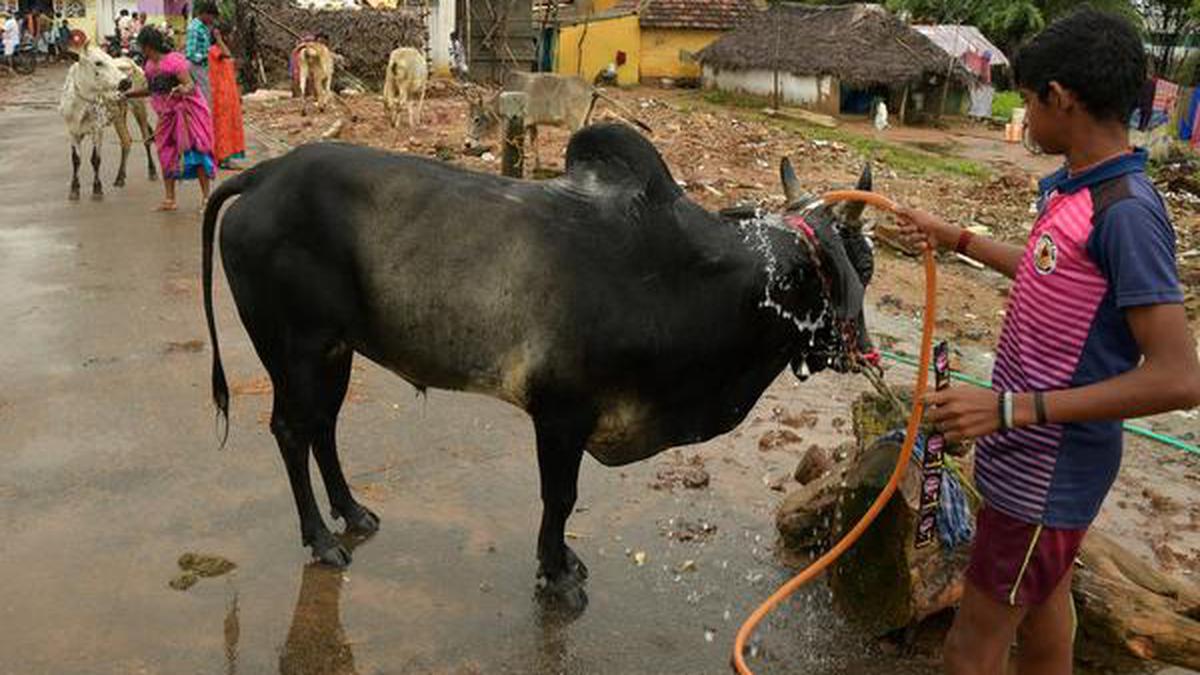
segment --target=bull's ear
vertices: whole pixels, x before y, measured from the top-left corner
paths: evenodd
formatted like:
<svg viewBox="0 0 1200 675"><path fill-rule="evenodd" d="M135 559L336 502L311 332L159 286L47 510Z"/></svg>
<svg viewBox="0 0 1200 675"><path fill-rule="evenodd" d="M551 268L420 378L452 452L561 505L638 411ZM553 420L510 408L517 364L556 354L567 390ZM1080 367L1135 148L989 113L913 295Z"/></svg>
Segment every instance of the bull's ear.
<svg viewBox="0 0 1200 675"><path fill-rule="evenodd" d="M782 158L780 166L780 176L787 204L790 205L797 203L804 195L799 182L797 175L789 158L785 156Z"/></svg>
<svg viewBox="0 0 1200 675"><path fill-rule="evenodd" d="M871 191L873 185L872 166L870 161L868 160L865 164L857 185L857 190L867 191Z"/></svg>

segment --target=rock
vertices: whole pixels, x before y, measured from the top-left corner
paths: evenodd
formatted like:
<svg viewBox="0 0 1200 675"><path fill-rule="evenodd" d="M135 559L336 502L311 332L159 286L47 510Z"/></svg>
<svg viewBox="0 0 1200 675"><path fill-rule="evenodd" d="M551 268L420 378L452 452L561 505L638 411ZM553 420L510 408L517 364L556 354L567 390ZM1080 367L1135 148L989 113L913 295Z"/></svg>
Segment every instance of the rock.
<svg viewBox="0 0 1200 675"><path fill-rule="evenodd" d="M786 429L776 429L764 433L760 438L758 444L759 450L765 452L772 451L784 446L799 444L803 442L803 438L794 432Z"/></svg>
<svg viewBox="0 0 1200 675"><path fill-rule="evenodd" d="M801 484L806 485L828 473L833 467L833 462L829 455L823 448L815 444L810 446L796 468L794 475L795 480Z"/></svg>
<svg viewBox="0 0 1200 675"><path fill-rule="evenodd" d="M244 102L269 102L287 99L292 97L291 92L287 90L273 89L259 89L242 97Z"/></svg>

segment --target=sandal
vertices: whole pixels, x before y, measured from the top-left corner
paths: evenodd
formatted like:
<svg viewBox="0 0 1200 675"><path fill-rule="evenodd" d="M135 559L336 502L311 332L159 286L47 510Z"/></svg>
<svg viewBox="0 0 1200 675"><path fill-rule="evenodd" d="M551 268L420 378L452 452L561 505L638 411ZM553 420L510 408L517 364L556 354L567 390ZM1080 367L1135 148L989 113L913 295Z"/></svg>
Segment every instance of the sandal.
<svg viewBox="0 0 1200 675"><path fill-rule="evenodd" d="M155 211L162 212L171 212L178 210L177 203L173 200L164 200L156 207Z"/></svg>

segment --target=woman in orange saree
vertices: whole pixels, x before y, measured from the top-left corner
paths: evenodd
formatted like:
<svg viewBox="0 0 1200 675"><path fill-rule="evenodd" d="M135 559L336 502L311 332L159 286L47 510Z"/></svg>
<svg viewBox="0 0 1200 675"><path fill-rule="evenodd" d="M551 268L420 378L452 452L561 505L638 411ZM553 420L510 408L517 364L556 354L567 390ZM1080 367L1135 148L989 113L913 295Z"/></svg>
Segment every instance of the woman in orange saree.
<svg viewBox="0 0 1200 675"><path fill-rule="evenodd" d="M209 72L213 107L212 114L215 134L214 155L221 168L237 170L232 161L245 158L245 144L240 95L236 77L235 62L220 30L213 29L214 42L209 52Z"/></svg>

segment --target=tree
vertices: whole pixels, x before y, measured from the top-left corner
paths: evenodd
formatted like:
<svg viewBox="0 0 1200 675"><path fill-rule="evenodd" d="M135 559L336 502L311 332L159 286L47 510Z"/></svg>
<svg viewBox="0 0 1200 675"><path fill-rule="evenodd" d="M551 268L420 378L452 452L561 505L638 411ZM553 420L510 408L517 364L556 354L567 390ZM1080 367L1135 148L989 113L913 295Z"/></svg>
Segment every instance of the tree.
<svg viewBox="0 0 1200 675"><path fill-rule="evenodd" d="M1155 72L1161 76L1169 76L1174 65L1177 49L1182 46L1192 33L1200 28L1200 0L1134 0L1134 4L1143 17L1148 32Z"/></svg>
<svg viewBox="0 0 1200 675"><path fill-rule="evenodd" d="M1045 25L1045 18L1039 3L1035 0L887 0L886 5L892 12L905 13L916 23L951 24L968 24L977 26L1004 51L1008 52L1026 37L1035 33Z"/></svg>

